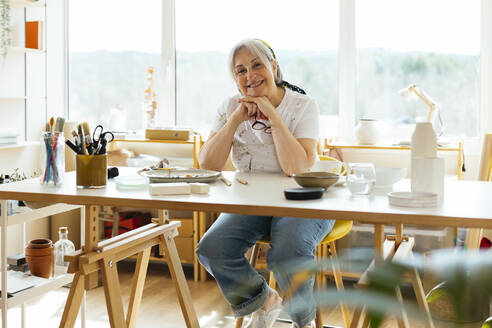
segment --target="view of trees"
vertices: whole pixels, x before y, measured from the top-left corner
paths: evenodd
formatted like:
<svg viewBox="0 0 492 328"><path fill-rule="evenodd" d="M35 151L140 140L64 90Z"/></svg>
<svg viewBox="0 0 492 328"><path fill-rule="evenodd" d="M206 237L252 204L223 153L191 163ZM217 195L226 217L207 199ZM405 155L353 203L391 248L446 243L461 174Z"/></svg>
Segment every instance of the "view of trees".
<svg viewBox="0 0 492 328"><path fill-rule="evenodd" d="M397 92L412 83L417 84L442 106L441 116L447 136L476 136L478 131L479 95L479 56L412 52L396 52L385 49L359 49L358 60L357 117L366 117L385 120L390 123L411 124L419 117L425 117L428 108L422 101L406 102ZM159 55L140 52L100 52L70 53L70 119L94 120L110 125L117 115L126 117L126 129L142 129L142 105L147 67L154 66L157 77L161 72ZM237 92L227 67L227 54L220 52L177 52L177 125L190 126L206 133L213 121L216 110L225 99ZM301 87L318 102L322 115L338 115L337 59L337 51L317 52L284 51L278 50L277 54L284 77L288 81ZM155 79L155 88L159 93L160 87L159 80ZM122 107L120 111L111 110L118 106Z"/></svg>

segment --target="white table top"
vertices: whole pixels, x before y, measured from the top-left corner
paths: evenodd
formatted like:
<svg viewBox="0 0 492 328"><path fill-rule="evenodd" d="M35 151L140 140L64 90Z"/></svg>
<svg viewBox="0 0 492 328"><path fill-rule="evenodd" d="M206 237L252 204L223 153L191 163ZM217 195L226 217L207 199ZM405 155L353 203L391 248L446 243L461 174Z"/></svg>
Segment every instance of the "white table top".
<svg viewBox="0 0 492 328"><path fill-rule="evenodd" d="M84 205L106 205L145 208L207 211L315 218L342 219L351 219L368 223L411 224L492 228L492 183L473 181L446 181L444 200L442 204L434 208L408 208L389 205L387 194L390 190L376 190L369 196L352 196L347 188L342 186L333 186L326 191L323 198L316 200L298 201L286 200L283 193L284 188L299 187L293 179L282 174L223 172L224 176L232 182L232 186L228 187L220 179L210 184L210 193L206 195L193 194L189 195L151 196L148 190L118 190L115 183L109 180L105 189L77 189L75 185L75 172L70 172L65 174L65 181L60 187L42 186L38 179L30 179L19 182L0 185L0 199L13 199ZM403 180L392 188L396 191L409 191L409 180ZM134 168L120 168L120 175L136 174ZM247 186L236 181L237 176L249 181Z"/></svg>

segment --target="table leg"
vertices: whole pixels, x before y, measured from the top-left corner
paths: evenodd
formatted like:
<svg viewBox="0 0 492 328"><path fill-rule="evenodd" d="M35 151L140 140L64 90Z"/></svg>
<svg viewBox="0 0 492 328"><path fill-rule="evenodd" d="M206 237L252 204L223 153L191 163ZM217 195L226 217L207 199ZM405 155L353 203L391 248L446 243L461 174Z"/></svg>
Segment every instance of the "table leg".
<svg viewBox="0 0 492 328"><path fill-rule="evenodd" d="M477 228L469 228L467 232L465 243L465 248L468 249L478 249L480 248L481 238L482 240L483 229Z"/></svg>
<svg viewBox="0 0 492 328"><path fill-rule="evenodd" d="M99 214L100 206L90 205L86 205L85 208L85 251L88 253L96 250L98 246L99 238ZM85 280L85 286L86 290L89 290L98 287L98 272L94 272L87 276Z"/></svg>
<svg viewBox="0 0 492 328"><path fill-rule="evenodd" d="M206 213L204 212L199 212L199 229L200 229L199 234L199 238L201 241L201 239L205 233L206 229ZM204 267L200 265L200 279L201 281L205 281L207 278L207 273Z"/></svg>
<svg viewBox="0 0 492 328"><path fill-rule="evenodd" d="M401 314L401 316L397 317L397 321L398 327L403 328L407 328L409 327L409 323L407 314L405 310L403 308L403 298L401 294L401 291L399 286L398 285L395 289L396 298L402 307Z"/></svg>
<svg viewBox="0 0 492 328"><path fill-rule="evenodd" d="M360 320L363 315L363 313L364 309L361 307L359 307L355 309L354 312L350 326L350 328L358 328Z"/></svg>
<svg viewBox="0 0 492 328"><path fill-rule="evenodd" d="M77 272L74 276L70 290L65 306L64 310L60 324L59 328L70 328L74 327L77 316L84 294L85 276Z"/></svg>
<svg viewBox="0 0 492 328"><path fill-rule="evenodd" d="M383 248L384 242L384 225L382 224L375 224L374 241L374 243L375 259L380 260L381 258L382 260L384 247Z"/></svg>
<svg viewBox="0 0 492 328"><path fill-rule="evenodd" d="M403 239L403 224L396 224L395 227L396 233L395 240L396 248L398 248L401 243Z"/></svg>
<svg viewBox="0 0 492 328"><path fill-rule="evenodd" d="M198 244L199 240L199 212L195 211L193 213L193 249L195 250ZM197 254L194 251L193 255L194 265L193 263L194 273L194 280L196 283L199 279L200 271L200 263L199 263Z"/></svg>
<svg viewBox="0 0 492 328"><path fill-rule="evenodd" d="M132 285L132 290L130 295L130 299L128 309L126 322L127 324L127 328L135 328L139 309L140 307L143 290L151 251L151 247L150 247L139 253L134 274Z"/></svg>
<svg viewBox="0 0 492 328"><path fill-rule="evenodd" d="M338 291L344 291L343 279L341 274L340 269L336 256L337 256L335 242L330 242L330 256L332 267L333 274L336 286ZM350 326L350 312L346 304L347 303L340 303L340 307L343 317L346 328Z"/></svg>
<svg viewBox="0 0 492 328"><path fill-rule="evenodd" d="M187 328L196 328L200 327L192 301L190 293L179 258L174 240L171 236L164 236L165 253L168 254L168 265L176 290Z"/></svg>
<svg viewBox="0 0 492 328"><path fill-rule="evenodd" d="M111 328L122 328L126 327L125 318L121 294L118 274L117 269L117 263L110 259L105 258L101 260L102 273L103 277L103 283L105 294L107 309Z"/></svg>
<svg viewBox="0 0 492 328"><path fill-rule="evenodd" d="M418 272L417 269L413 269L410 273L411 278L414 291L418 303L421 308L425 311L426 315L426 327L429 328L434 328L432 316L430 312L428 304L426 299L425 294L421 280Z"/></svg>

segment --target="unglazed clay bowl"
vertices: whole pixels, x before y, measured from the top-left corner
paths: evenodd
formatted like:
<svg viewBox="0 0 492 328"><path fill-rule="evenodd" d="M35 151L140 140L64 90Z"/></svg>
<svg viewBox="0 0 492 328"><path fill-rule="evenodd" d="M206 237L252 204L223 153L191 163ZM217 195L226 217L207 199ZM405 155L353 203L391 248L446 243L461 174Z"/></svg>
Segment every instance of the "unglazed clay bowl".
<svg viewBox="0 0 492 328"><path fill-rule="evenodd" d="M338 174L327 172L304 172L306 173L294 174L293 177L298 184L302 187L319 187L328 188L334 184L338 181L340 176Z"/></svg>

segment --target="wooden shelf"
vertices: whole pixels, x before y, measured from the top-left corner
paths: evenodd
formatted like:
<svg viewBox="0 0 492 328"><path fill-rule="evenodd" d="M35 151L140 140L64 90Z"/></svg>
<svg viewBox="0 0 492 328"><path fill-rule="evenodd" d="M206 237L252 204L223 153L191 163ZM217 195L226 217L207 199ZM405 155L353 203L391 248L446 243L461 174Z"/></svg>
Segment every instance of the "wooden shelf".
<svg viewBox="0 0 492 328"><path fill-rule="evenodd" d="M64 274L52 279L48 279L44 282L31 288L25 290L15 294L14 296L7 299L8 305L8 309L19 305L34 297L41 296L52 290L59 288L67 284L72 282L73 278L73 274Z"/></svg>
<svg viewBox="0 0 492 328"><path fill-rule="evenodd" d="M39 100L43 100L47 98L43 96L0 96L0 101L4 100L7 101L19 101L32 99Z"/></svg>
<svg viewBox="0 0 492 328"><path fill-rule="evenodd" d="M46 52L46 50L33 49L29 48L19 47L14 46L10 46L9 48L8 46L8 52L12 51L13 52L17 52L33 54L45 54Z"/></svg>
<svg viewBox="0 0 492 328"><path fill-rule="evenodd" d="M83 206L75 205L71 205L60 203L53 204L43 207L39 208L34 211L28 208L22 210L22 212L11 215L8 216L8 226L22 223L46 217L65 212L76 209L80 208Z"/></svg>
<svg viewBox="0 0 492 328"><path fill-rule="evenodd" d="M194 140L193 139L185 140L157 140L153 139L137 138L134 138L130 139L114 139L113 142L127 142L132 143L130 142L141 143L164 143L169 144L167 143L176 144L193 144Z"/></svg>
<svg viewBox="0 0 492 328"><path fill-rule="evenodd" d="M12 149L21 148L27 146L34 145L38 145L40 144L39 141L29 141L25 142L21 142L14 144L0 145L0 151L3 150L8 150Z"/></svg>
<svg viewBox="0 0 492 328"><path fill-rule="evenodd" d="M17 0L11 0L10 3L11 7L32 8L40 7L44 7L46 6L46 2L44 1L35 1Z"/></svg>
<svg viewBox="0 0 492 328"><path fill-rule="evenodd" d="M14 101L19 100L25 100L28 98L25 96L0 96L0 100L5 100L9 101L14 100Z"/></svg>

